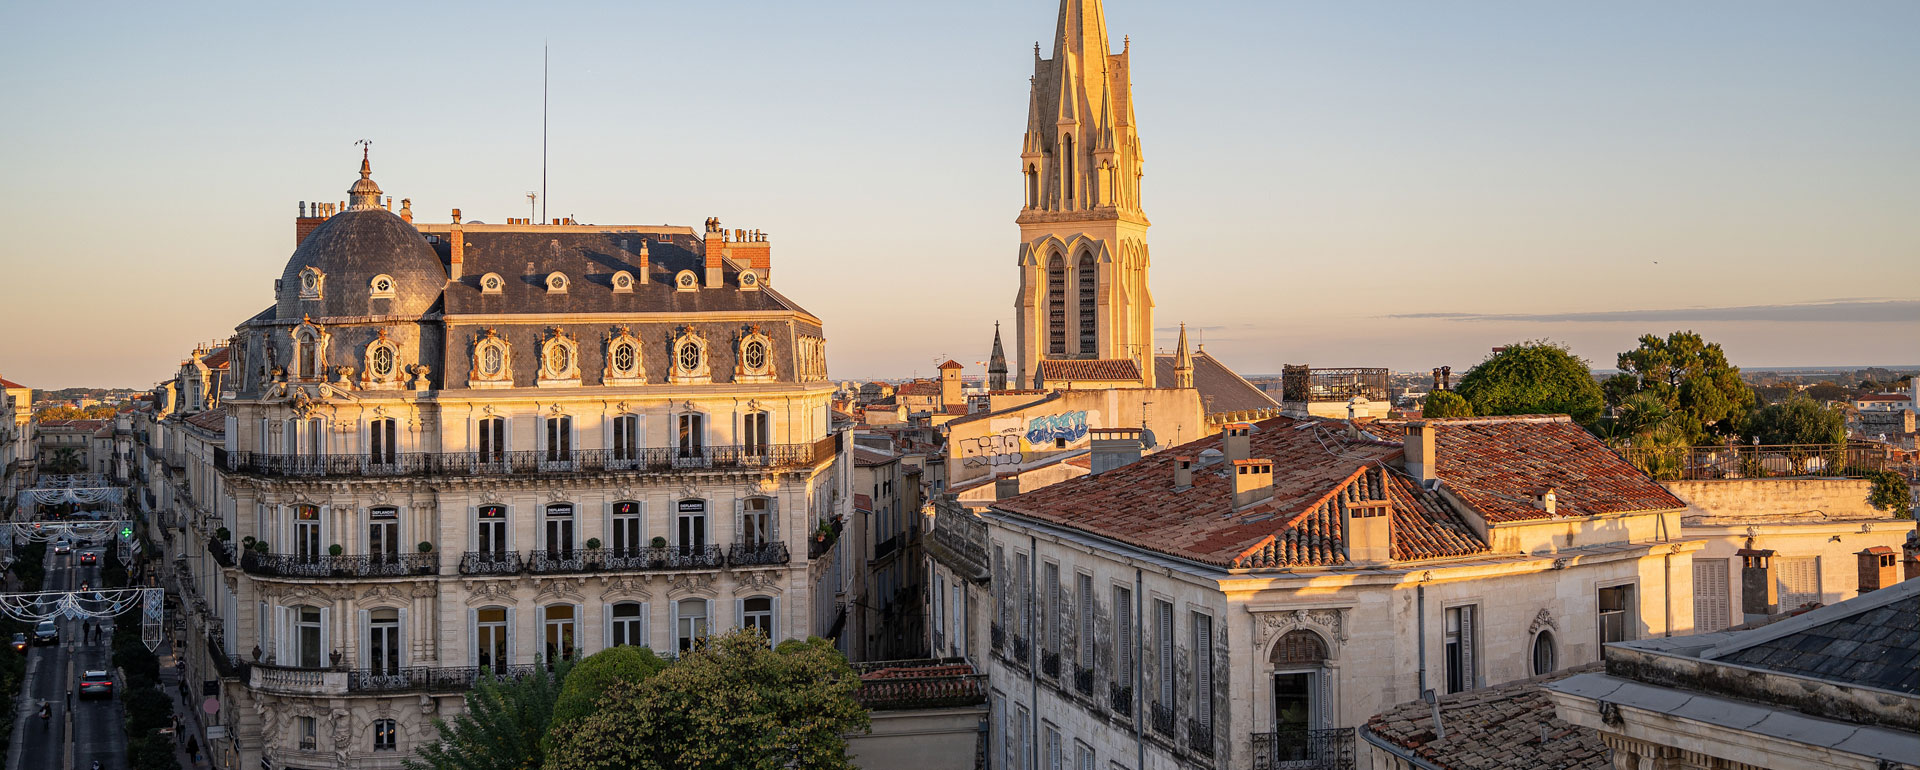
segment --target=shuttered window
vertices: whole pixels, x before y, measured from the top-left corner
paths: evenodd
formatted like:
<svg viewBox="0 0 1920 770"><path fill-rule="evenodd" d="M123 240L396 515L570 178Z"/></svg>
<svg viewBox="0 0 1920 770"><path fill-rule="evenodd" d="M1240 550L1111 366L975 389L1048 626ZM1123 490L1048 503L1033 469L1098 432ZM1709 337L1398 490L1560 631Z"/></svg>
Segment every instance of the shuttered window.
<svg viewBox="0 0 1920 770"><path fill-rule="evenodd" d="M1806 604L1820 602L1822 598L1819 562L1819 556L1804 557L1774 557L1772 564L1778 586L1779 609L1783 612L1798 608Z"/></svg>
<svg viewBox="0 0 1920 770"><path fill-rule="evenodd" d="M1449 608L1445 612L1445 635L1444 639L1447 692L1452 693L1475 689L1474 639L1475 633L1475 608L1471 606Z"/></svg>
<svg viewBox="0 0 1920 770"><path fill-rule="evenodd" d="M1155 673L1158 680L1159 702L1164 705L1170 707L1173 700L1174 628L1173 607L1171 603L1155 600L1156 620L1156 646L1158 665Z"/></svg>
<svg viewBox="0 0 1920 770"><path fill-rule="evenodd" d="M1080 667L1092 669L1095 661L1095 605L1093 581L1092 576L1087 574L1077 574L1078 604L1076 610L1079 619L1077 649Z"/></svg>
<svg viewBox="0 0 1920 770"><path fill-rule="evenodd" d="M1718 631L1730 626L1730 606L1729 563L1727 559L1697 559L1693 562L1695 621L1695 633L1706 633Z"/></svg>
<svg viewBox="0 0 1920 770"><path fill-rule="evenodd" d="M1060 622L1063 615L1063 605L1059 580L1059 568L1057 564L1047 563L1043 565L1042 575L1044 600L1038 631L1043 640L1046 651L1057 652L1060 648Z"/></svg>
<svg viewBox="0 0 1920 770"><path fill-rule="evenodd" d="M1194 701L1196 719L1202 727L1211 727L1213 692L1213 653L1211 617L1200 613L1193 613L1191 619L1193 630Z"/></svg>
<svg viewBox="0 0 1920 770"><path fill-rule="evenodd" d="M1115 586L1114 591L1114 648L1113 679L1125 688L1133 685L1133 645L1135 636L1132 614L1134 608L1130 588Z"/></svg>

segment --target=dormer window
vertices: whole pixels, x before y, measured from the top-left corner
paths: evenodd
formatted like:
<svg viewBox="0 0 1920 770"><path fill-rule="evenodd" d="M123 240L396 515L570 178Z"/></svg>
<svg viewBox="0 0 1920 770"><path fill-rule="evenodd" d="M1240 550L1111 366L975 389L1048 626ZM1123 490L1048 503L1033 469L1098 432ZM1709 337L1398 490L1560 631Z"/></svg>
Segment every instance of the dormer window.
<svg viewBox="0 0 1920 770"><path fill-rule="evenodd" d="M509 364L510 360L510 346L507 340L499 336L494 329L487 329L474 344L469 387L480 388L505 388L513 385Z"/></svg>
<svg viewBox="0 0 1920 770"><path fill-rule="evenodd" d="M480 279L480 284L483 294L499 294L503 291L505 283L503 278L499 275L494 273L486 273Z"/></svg>
<svg viewBox="0 0 1920 770"><path fill-rule="evenodd" d="M750 270L743 270L738 275L738 280L741 291L757 291L760 287L760 280L758 274Z"/></svg>
<svg viewBox="0 0 1920 770"><path fill-rule="evenodd" d="M602 375L603 385L637 385L645 383L645 375L642 362L640 340L627 328L621 327L608 339L606 351L606 367Z"/></svg>
<svg viewBox="0 0 1920 770"><path fill-rule="evenodd" d="M682 327L676 335L673 344L673 365L671 375L671 380L678 383L701 382L710 382L710 364L707 352L707 342L702 335L688 327Z"/></svg>
<svg viewBox="0 0 1920 770"><path fill-rule="evenodd" d="M398 388L404 380L399 348L393 341L388 339L385 330L381 330L375 340L368 345L365 351L365 366L362 377L363 387L373 388L384 385Z"/></svg>
<svg viewBox="0 0 1920 770"><path fill-rule="evenodd" d="M748 327L746 333L740 338L738 352L739 358L734 377L735 381L751 382L772 380L775 375L771 353L771 339L761 332L757 325Z"/></svg>
<svg viewBox="0 0 1920 770"><path fill-rule="evenodd" d="M694 272L690 270L683 270L676 275L675 282L677 290L685 292L697 291L698 287L698 278Z"/></svg>
<svg viewBox="0 0 1920 770"><path fill-rule="evenodd" d="M300 300L320 300L323 296L325 273L317 268L309 266L302 269L299 274L300 288Z"/></svg>
<svg viewBox="0 0 1920 770"><path fill-rule="evenodd" d="M377 299L392 299L394 295L394 281L390 276L382 274L374 277L369 284L370 297Z"/></svg>
<svg viewBox="0 0 1920 770"><path fill-rule="evenodd" d="M546 279L545 284L549 293L566 293L568 289L568 279L564 274L557 272L549 274Z"/></svg>
<svg viewBox="0 0 1920 770"><path fill-rule="evenodd" d="M577 342L573 336L556 329L551 332L547 340L542 344L538 385L543 387L566 386L578 386L580 382Z"/></svg>
<svg viewBox="0 0 1920 770"><path fill-rule="evenodd" d="M611 282L613 289L615 293L631 293L633 289L634 280L632 275L625 271L619 271L613 274Z"/></svg>
<svg viewBox="0 0 1920 770"><path fill-rule="evenodd" d="M303 380L322 379L325 374L324 364L327 335L317 326L308 321L304 321L293 329L292 334L294 349L293 373L295 378Z"/></svg>

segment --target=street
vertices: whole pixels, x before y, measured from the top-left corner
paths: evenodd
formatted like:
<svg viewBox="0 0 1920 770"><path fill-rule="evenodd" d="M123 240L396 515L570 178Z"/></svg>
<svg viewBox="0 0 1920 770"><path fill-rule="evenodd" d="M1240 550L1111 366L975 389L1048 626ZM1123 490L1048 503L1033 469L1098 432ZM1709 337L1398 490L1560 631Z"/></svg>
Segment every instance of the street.
<svg viewBox="0 0 1920 770"><path fill-rule="evenodd" d="M16 718L15 740L17 748L10 751L8 770L89 770L96 759L105 770L126 768L123 716L118 701L122 685L111 665L109 626L101 620L101 633L90 643L83 642L85 619L57 619L61 642L53 646L29 646L25 683ZM84 581L91 587L100 586L100 568L96 565L78 566L79 548L69 554L49 555L45 590L74 590ZM80 699L77 686L83 670L104 668L115 675L114 698ZM41 702L51 705L51 718L43 721L38 715ZM113 558L112 547L94 547L102 559ZM67 706L69 690L73 693L72 709Z"/></svg>

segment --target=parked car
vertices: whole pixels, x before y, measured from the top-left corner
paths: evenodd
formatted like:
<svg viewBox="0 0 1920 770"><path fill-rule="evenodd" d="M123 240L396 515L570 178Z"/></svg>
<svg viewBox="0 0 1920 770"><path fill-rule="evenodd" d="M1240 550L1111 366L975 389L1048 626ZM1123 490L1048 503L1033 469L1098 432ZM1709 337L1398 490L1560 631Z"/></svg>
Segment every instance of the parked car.
<svg viewBox="0 0 1920 770"><path fill-rule="evenodd" d="M52 553L57 554L64 554L72 552L72 541L63 536L52 541L51 546Z"/></svg>
<svg viewBox="0 0 1920 770"><path fill-rule="evenodd" d="M81 697L104 697L111 698L113 693L113 682L108 671L101 670L88 670L83 673L79 686L79 693Z"/></svg>
<svg viewBox="0 0 1920 770"><path fill-rule="evenodd" d="M35 628L33 634L33 644L37 646L52 645L59 644L59 634L55 621L47 620L39 623Z"/></svg>
<svg viewBox="0 0 1920 770"><path fill-rule="evenodd" d="M23 632L18 632L13 635L12 644L12 649L16 652L24 652L28 646L27 635Z"/></svg>
<svg viewBox="0 0 1920 770"><path fill-rule="evenodd" d="M90 551L85 551L80 553L79 558L79 564L84 565L94 565L98 563L99 556L98 552Z"/></svg>

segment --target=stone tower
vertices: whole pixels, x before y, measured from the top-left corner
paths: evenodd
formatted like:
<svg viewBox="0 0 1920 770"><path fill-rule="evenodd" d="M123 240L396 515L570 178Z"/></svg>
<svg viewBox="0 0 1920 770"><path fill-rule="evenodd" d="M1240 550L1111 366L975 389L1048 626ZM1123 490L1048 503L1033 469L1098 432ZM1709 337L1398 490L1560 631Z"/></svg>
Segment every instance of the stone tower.
<svg viewBox="0 0 1920 770"><path fill-rule="evenodd" d="M1044 359L1117 359L1135 361L1145 385L1153 386L1152 301L1148 286L1147 220L1140 205L1141 153L1133 116L1127 48L1111 54L1101 0L1062 0L1051 58L1042 58L1036 44L1028 123L1020 155L1024 205L1017 219L1023 241L1019 249L1020 287L1016 302L1019 387L1034 387L1037 363Z"/></svg>

